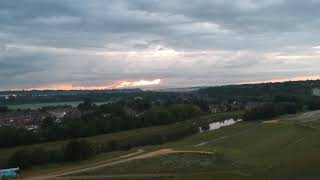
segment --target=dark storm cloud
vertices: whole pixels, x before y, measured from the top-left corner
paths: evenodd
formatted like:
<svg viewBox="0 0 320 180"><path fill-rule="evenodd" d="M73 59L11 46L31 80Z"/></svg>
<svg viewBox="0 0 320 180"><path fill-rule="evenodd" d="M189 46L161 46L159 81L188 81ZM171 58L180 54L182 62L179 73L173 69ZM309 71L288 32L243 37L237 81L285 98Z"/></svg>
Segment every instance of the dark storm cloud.
<svg viewBox="0 0 320 180"><path fill-rule="evenodd" d="M168 79L169 85L182 86L196 84L221 84L234 83L259 78L266 79L319 74L316 66L320 65L317 60L320 56L319 49L312 48L320 45L320 38L317 33L320 26L320 13L318 9L320 1L316 0L305 1L293 0L205 0L198 1L180 0L89 0L2 0L0 6L0 89L19 88L56 84L99 85L122 80L136 80L148 78L157 78Z"/></svg>

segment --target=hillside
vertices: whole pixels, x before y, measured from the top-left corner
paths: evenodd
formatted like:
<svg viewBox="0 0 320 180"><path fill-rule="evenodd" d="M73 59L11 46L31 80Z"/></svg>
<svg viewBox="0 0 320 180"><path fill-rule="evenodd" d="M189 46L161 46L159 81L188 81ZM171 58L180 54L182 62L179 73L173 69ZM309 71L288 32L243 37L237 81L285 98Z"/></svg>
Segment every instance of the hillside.
<svg viewBox="0 0 320 180"><path fill-rule="evenodd" d="M145 179L210 179L214 178L221 179L297 179L318 179L320 175L317 167L320 165L320 160L318 155L320 152L320 144L318 140L320 137L320 111L314 111L295 115L287 115L267 121L251 122L244 122L216 130L194 135L176 142L168 143L161 145L143 147L139 148L143 151L136 155L123 156L119 159L113 159L109 157L109 161L103 165L71 173L61 174L65 176L83 179L94 176L102 178L123 179ZM127 154L134 152L134 149Z"/></svg>

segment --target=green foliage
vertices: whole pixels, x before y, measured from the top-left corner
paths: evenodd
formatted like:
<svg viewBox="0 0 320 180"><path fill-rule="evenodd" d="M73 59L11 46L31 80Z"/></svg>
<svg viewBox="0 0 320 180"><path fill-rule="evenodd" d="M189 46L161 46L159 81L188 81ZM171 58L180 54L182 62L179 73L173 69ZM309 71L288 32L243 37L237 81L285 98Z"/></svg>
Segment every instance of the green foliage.
<svg viewBox="0 0 320 180"><path fill-rule="evenodd" d="M11 156L8 162L9 167L20 167L22 169L26 169L31 167L32 166L32 162L31 153L27 150L18 150Z"/></svg>
<svg viewBox="0 0 320 180"><path fill-rule="evenodd" d="M318 97L314 97L307 102L307 107L308 105L309 110L319 110L320 108L320 98Z"/></svg>
<svg viewBox="0 0 320 180"><path fill-rule="evenodd" d="M46 164L52 162L58 162L63 160L61 152L63 151L61 150L47 150L41 147L34 147L36 148L18 150L12 154L8 161L8 166L11 167L19 167L22 169L27 169L33 167L31 166Z"/></svg>
<svg viewBox="0 0 320 180"><path fill-rule="evenodd" d="M188 119L197 116L201 114L199 107L193 105L187 104L179 104L177 105L172 105L168 107L160 106L154 107L149 110L145 113L143 117L144 123L146 123L146 125L159 125L168 124Z"/></svg>
<svg viewBox="0 0 320 180"><path fill-rule="evenodd" d="M166 108L162 107L155 107L153 108L152 108L145 113L143 117L144 121L142 122L146 123L147 126L158 125L168 124L174 122L174 115L169 111Z"/></svg>
<svg viewBox="0 0 320 180"><path fill-rule="evenodd" d="M67 161L75 161L87 159L93 155L94 153L91 144L84 140L70 140L66 145L64 152L64 159Z"/></svg>
<svg viewBox="0 0 320 180"><path fill-rule="evenodd" d="M42 148L36 148L32 150L30 155L32 164L35 165L43 164L47 163L51 161L51 156L50 152Z"/></svg>
<svg viewBox="0 0 320 180"><path fill-rule="evenodd" d="M189 118L191 118L197 116L201 114L201 112L200 108L194 105L188 104L179 104L177 105L173 105L168 108L169 112L171 112L178 121L185 120Z"/></svg>
<svg viewBox="0 0 320 180"><path fill-rule="evenodd" d="M54 118L50 117L46 117L45 120L44 118L40 125L41 128L43 129L47 129L53 126L54 126L55 122Z"/></svg>
<svg viewBox="0 0 320 180"><path fill-rule="evenodd" d="M30 144L36 142L37 142L37 138L38 138L36 133L26 130L28 129L20 128L16 129L18 128L2 127L4 128L0 128L0 147L7 147L19 145Z"/></svg>
<svg viewBox="0 0 320 180"><path fill-rule="evenodd" d="M243 120L248 121L258 120L267 119L275 117L279 115L288 114L293 114L302 109L303 108L294 103L276 103L278 104L272 103L266 103L264 104L263 104L250 110L247 110L244 115L243 118Z"/></svg>
<svg viewBox="0 0 320 180"><path fill-rule="evenodd" d="M0 106L0 113L5 113L9 111L8 107L6 106Z"/></svg>

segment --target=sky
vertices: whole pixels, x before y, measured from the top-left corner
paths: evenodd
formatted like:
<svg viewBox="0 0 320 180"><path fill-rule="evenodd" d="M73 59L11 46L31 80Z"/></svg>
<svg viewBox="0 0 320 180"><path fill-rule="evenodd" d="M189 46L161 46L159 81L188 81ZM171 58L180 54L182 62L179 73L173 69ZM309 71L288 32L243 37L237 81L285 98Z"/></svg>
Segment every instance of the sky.
<svg viewBox="0 0 320 180"><path fill-rule="evenodd" d="M316 79L320 78L320 29L320 0L195 0L32 0L0 0L0 90L17 89L101 89L131 87L152 87L156 88L173 87L207 86L263 82L270 81Z"/></svg>

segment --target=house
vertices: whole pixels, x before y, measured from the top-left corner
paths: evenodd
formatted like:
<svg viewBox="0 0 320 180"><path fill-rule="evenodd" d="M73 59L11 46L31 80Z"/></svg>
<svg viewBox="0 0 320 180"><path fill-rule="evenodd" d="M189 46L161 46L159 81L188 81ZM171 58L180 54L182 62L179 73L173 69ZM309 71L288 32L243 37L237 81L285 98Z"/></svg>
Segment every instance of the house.
<svg viewBox="0 0 320 180"><path fill-rule="evenodd" d="M209 108L209 112L214 114L215 113L225 112L228 111L228 107L224 104L222 105L210 105Z"/></svg>
<svg viewBox="0 0 320 180"><path fill-rule="evenodd" d="M81 112L76 108L69 108L66 112L66 113L64 117L68 119L80 119L81 117Z"/></svg>
<svg viewBox="0 0 320 180"><path fill-rule="evenodd" d="M81 112L76 108L61 108L63 109L58 109L48 110L47 113L56 119L56 121L60 122L62 118L73 119L79 119L81 116Z"/></svg>
<svg viewBox="0 0 320 180"><path fill-rule="evenodd" d="M59 120L65 116L66 114L67 109L52 109L54 110L49 110L46 112L52 116L53 117L57 119L55 120Z"/></svg>
<svg viewBox="0 0 320 180"><path fill-rule="evenodd" d="M320 88L313 88L312 91L312 95L315 96L320 96Z"/></svg>
<svg viewBox="0 0 320 180"><path fill-rule="evenodd" d="M259 106L260 105L262 104L258 102L247 102L245 108L245 110L250 110Z"/></svg>
<svg viewBox="0 0 320 180"><path fill-rule="evenodd" d="M221 112L221 108L220 110L219 106L215 105L210 105L209 108L209 112L212 113L216 113Z"/></svg>
<svg viewBox="0 0 320 180"><path fill-rule="evenodd" d="M21 127L34 129L38 128L38 126L40 123L44 118L45 117L44 114L37 111L23 111L19 112L12 112L4 113L0 114L0 127Z"/></svg>

